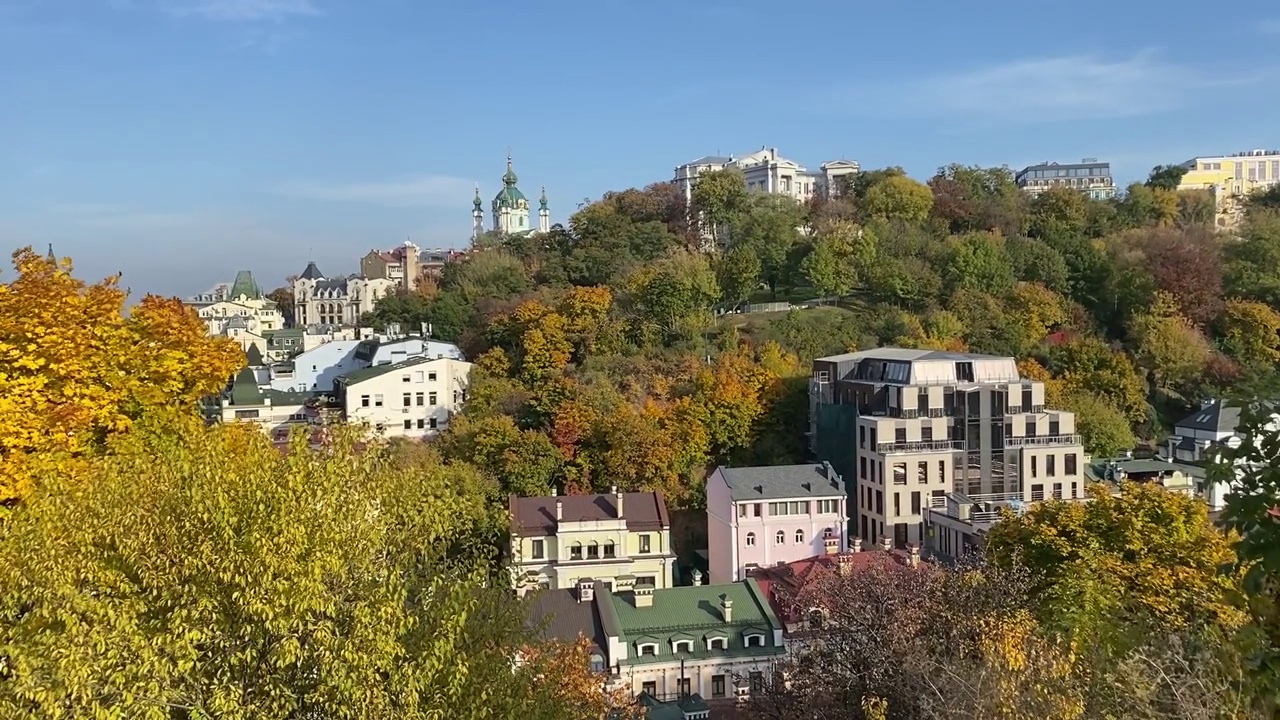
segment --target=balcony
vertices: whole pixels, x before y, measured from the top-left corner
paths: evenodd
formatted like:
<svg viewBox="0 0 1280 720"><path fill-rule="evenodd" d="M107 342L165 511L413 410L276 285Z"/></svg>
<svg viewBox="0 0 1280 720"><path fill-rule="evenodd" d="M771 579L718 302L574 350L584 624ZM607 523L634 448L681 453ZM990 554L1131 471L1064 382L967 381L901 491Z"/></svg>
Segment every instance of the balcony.
<svg viewBox="0 0 1280 720"><path fill-rule="evenodd" d="M940 452L947 452L962 449L962 443L958 440L936 440L932 441L894 442L883 442L875 444L875 452L882 454L909 453Z"/></svg>
<svg viewBox="0 0 1280 720"><path fill-rule="evenodd" d="M1066 435L1061 434L1057 435L1049 435L1025 437L1005 437L1004 442L1006 448L1039 447L1068 446L1081 444L1080 436L1073 434Z"/></svg>

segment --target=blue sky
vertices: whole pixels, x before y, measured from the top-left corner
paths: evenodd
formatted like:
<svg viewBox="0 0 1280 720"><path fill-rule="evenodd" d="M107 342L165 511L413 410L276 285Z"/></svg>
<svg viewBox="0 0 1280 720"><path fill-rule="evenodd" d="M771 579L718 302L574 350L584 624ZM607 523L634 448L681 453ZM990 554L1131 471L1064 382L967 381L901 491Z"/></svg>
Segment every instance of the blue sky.
<svg viewBox="0 0 1280 720"><path fill-rule="evenodd" d="M1280 146L1277 129L1280 32L1280 9L1259 0L1241 0L1215 16L1203 2L1000 2L817 0L783 3L766 0L560 0L452 3L439 0L0 0L0 236L10 248L51 243L89 278L121 271L133 291L190 295L247 267L272 288L314 258L328 274L354 272L363 253L412 239L421 246L465 246L473 187L478 181L486 200L496 192L509 146L526 195L546 186L555 222L564 220L585 197L669 178L675 165L707 153L743 154L767 145L809 166L844 156L872 167L900 164L921 179L948 162L1019 166L1043 160L1109 159L1122 180L1138 179L1153 165L1201 154Z"/></svg>

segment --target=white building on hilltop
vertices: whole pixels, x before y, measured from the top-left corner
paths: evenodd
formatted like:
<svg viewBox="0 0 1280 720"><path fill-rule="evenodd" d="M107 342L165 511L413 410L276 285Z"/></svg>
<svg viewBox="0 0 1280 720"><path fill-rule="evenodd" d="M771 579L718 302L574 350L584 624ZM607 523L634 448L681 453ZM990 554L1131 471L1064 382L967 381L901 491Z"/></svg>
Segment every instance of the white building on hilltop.
<svg viewBox="0 0 1280 720"><path fill-rule="evenodd" d="M832 196L838 191L841 179L861 172L857 161L843 160L829 161L821 165L818 172L810 172L802 165L779 154L777 148L763 147L758 151L742 157L705 156L677 167L673 181L679 186L687 202L691 199L693 187L699 175L712 170L735 169L743 173L749 191L786 195L798 201L805 201L820 193Z"/></svg>

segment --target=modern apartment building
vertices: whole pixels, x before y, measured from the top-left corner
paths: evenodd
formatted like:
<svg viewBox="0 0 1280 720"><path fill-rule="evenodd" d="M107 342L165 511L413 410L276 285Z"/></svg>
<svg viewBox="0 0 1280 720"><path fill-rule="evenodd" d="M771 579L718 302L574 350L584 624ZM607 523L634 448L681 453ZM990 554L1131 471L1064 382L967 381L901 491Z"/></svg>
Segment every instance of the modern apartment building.
<svg viewBox="0 0 1280 720"><path fill-rule="evenodd" d="M1055 162L1046 162L1027 167L1015 174L1015 181L1018 186L1031 195L1037 195L1053 187L1068 187L1084 193L1093 199L1108 199L1115 195L1116 190L1109 163L1099 162L1094 158L1085 158L1079 163L1060 164Z"/></svg>
<svg viewBox="0 0 1280 720"><path fill-rule="evenodd" d="M810 383L811 433L819 458L844 455L858 538L869 543L888 536L896 548L925 544L925 510L946 505L949 494L957 494L990 510L1014 502L1032 502L1051 497L1074 498L1083 495L1084 453L1072 413L1044 407L1044 383L1020 378L1014 358L927 350L886 348L815 359Z"/></svg>
<svg viewBox="0 0 1280 720"><path fill-rule="evenodd" d="M679 186L687 201L691 198L693 187L699 175L712 170L735 169L743 173L749 191L785 195L804 202L818 193L832 194L837 191L842 178L856 174L861 170L857 161L839 160L823 163L816 173L808 171L804 166L779 154L777 148L763 147L758 151L742 157L728 156L705 156L675 168L674 182Z"/></svg>
<svg viewBox="0 0 1280 720"><path fill-rule="evenodd" d="M1187 170L1180 182L1178 190L1208 190L1214 195L1216 209L1216 224L1222 228L1234 227L1243 215L1244 202L1250 194L1263 190L1280 183L1280 150L1265 150L1259 149L1226 155L1198 157L1186 161L1183 165Z"/></svg>
<svg viewBox="0 0 1280 720"><path fill-rule="evenodd" d="M751 569L795 561L832 551L839 552L845 548L848 523L848 493L841 478L829 463L733 468L718 467L709 477L706 485L709 569L712 582L735 582L745 578Z"/></svg>
<svg viewBox="0 0 1280 720"><path fill-rule="evenodd" d="M510 496L509 503L511 518L510 565L514 587L522 594L539 587L551 589L575 588L582 578L592 579L596 588L608 593L622 580L637 587L666 588L671 586L676 556L671 545L671 522L662 494L657 492L620 492L615 489L611 494L526 497Z"/></svg>

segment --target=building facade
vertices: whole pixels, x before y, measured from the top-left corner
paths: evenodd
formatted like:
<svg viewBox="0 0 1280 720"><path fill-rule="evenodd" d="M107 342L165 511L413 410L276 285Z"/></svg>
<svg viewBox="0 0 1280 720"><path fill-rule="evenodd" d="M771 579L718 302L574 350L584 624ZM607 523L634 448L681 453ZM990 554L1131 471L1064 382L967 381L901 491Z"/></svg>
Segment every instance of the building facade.
<svg viewBox="0 0 1280 720"><path fill-rule="evenodd" d="M239 373L228 391L218 399L216 420L226 423L236 422L253 423L276 440L285 438L293 427L306 425L309 421L307 407L316 397L312 393L286 392L260 388L253 368L245 368Z"/></svg>
<svg viewBox="0 0 1280 720"><path fill-rule="evenodd" d="M396 291L399 286L399 282L385 278L368 278L357 275L331 279L325 277L314 262L310 262L294 282L293 286L295 303L294 322L301 326L317 325L358 326L361 316L373 310L378 300Z"/></svg>
<svg viewBox="0 0 1280 720"><path fill-rule="evenodd" d="M457 345L415 336L393 338L376 336L364 339L342 339L330 341L305 351L284 362L279 362L272 366L269 387L281 391L332 392L336 378L355 370L401 363L416 358L447 358L465 361L465 356Z"/></svg>
<svg viewBox="0 0 1280 720"><path fill-rule="evenodd" d="M445 265L461 256L461 252L445 249L420 249L410 241L406 241L402 246L389 250L371 249L360 261L360 276L372 279L382 278L394 281L399 288L407 292L415 291L425 279L441 277Z"/></svg>
<svg viewBox="0 0 1280 720"><path fill-rule="evenodd" d="M708 563L712 582L735 582L746 577L751 569L800 560L831 551L839 552L845 549L848 526L847 491L841 478L829 463L769 467L717 468L707 480Z"/></svg>
<svg viewBox="0 0 1280 720"><path fill-rule="evenodd" d="M629 578L632 585L654 588L671 587L676 557L671 545L671 521L661 492L628 493L615 491L611 494L528 497L511 496L508 503L511 515L510 561L513 585L521 595L537 588L559 589L574 588L581 578L591 578L603 592L614 588L620 577Z"/></svg>
<svg viewBox="0 0 1280 720"><path fill-rule="evenodd" d="M861 169L856 161L839 160L823 163L817 172L811 172L796 162L781 156L776 148L765 148L740 158L732 156L705 156L676 168L673 181L681 190L687 202L691 200L693 187L701 173L716 170L733 169L742 173L749 191L784 195L799 201L805 201L818 194L834 195L845 180L857 174Z"/></svg>
<svg viewBox="0 0 1280 720"><path fill-rule="evenodd" d="M946 506L948 493L956 493L990 511L1013 502L1034 502L1050 498L1083 497L1085 456L1072 413L1044 407L1044 383L1020 378L1014 358L936 351L887 348L815 359L810 386L811 436L818 436L825 406L837 406L848 420L837 440L852 444L850 488L858 537L868 543L888 536L895 548L924 544L926 508ZM819 457L829 451L820 446Z"/></svg>
<svg viewBox="0 0 1280 720"><path fill-rule="evenodd" d="M198 315L205 324L209 335L227 337L238 341L246 352L251 347L257 347L260 353L266 351L264 338L267 334L283 329L285 320L283 314L275 302L266 297L250 271L239 271L234 281L217 285L205 292L187 299L184 303L195 309Z"/></svg>
<svg viewBox="0 0 1280 720"><path fill-rule="evenodd" d="M738 583L655 589L638 586L617 588L602 605L602 622L608 641L612 670L619 684L634 694L644 693L659 700L697 694L712 700L747 696L771 681L776 662L785 652L782 626L757 583L750 579Z"/></svg>
<svg viewBox="0 0 1280 720"><path fill-rule="evenodd" d="M348 423L367 423L373 431L385 437L406 437L415 438L433 435L446 428L452 416L465 403L471 363L450 358L418 357L401 362L358 369L337 377L334 382L334 396Z"/></svg>
<svg viewBox="0 0 1280 720"><path fill-rule="evenodd" d="M1055 162L1047 162L1027 167L1015 174L1015 181L1018 186L1031 195L1035 196L1053 187L1067 187L1081 192L1093 199L1101 200L1114 197L1116 189L1109 162L1100 162L1092 158L1086 158L1079 163L1060 164Z"/></svg>
<svg viewBox="0 0 1280 720"><path fill-rule="evenodd" d="M491 203L492 221L491 230L502 234L511 235L549 232L551 226L548 202L544 186L539 201L536 226L531 223L529 201L517 186L518 178L513 169L511 156L508 154L506 171L502 178L503 187L493 199ZM478 185L473 202L473 241L485 233L484 213Z"/></svg>
<svg viewBox="0 0 1280 720"><path fill-rule="evenodd" d="M1219 156L1196 157L1182 164L1187 170L1181 180L1177 190L1206 190L1212 193L1215 201L1216 216L1215 221L1219 228L1231 228L1237 225L1243 214L1245 201L1252 193L1261 191L1280 183L1280 150L1264 150L1260 149Z"/></svg>

